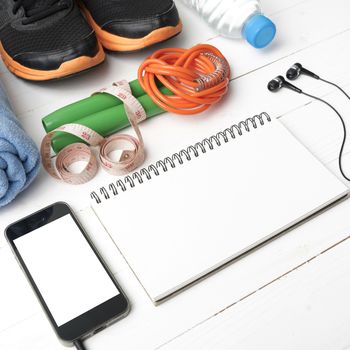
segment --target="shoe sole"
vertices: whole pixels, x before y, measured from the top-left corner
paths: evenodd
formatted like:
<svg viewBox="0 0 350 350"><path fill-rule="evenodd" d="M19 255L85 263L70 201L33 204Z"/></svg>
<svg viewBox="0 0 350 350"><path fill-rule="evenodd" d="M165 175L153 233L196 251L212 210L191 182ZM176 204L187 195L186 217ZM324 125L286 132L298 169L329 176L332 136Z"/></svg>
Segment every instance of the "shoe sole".
<svg viewBox="0 0 350 350"><path fill-rule="evenodd" d="M44 81L48 80L64 78L89 69L98 65L105 60L105 53L101 44L99 44L99 49L96 55L92 57L84 56L78 57L72 60L62 63L58 69L52 70L39 70L26 67L15 61L5 50L1 42L0 43L0 54L3 61L9 70L14 74L19 77L27 80L38 81Z"/></svg>
<svg viewBox="0 0 350 350"><path fill-rule="evenodd" d="M140 38L128 38L112 34L102 29L95 21L90 13L84 5L80 1L79 4L89 23L94 30L99 41L103 46L105 48L111 51L128 52L137 51L142 49L167 40L179 34L182 30L183 26L181 20L177 26L169 26L157 29L153 31L144 37Z"/></svg>

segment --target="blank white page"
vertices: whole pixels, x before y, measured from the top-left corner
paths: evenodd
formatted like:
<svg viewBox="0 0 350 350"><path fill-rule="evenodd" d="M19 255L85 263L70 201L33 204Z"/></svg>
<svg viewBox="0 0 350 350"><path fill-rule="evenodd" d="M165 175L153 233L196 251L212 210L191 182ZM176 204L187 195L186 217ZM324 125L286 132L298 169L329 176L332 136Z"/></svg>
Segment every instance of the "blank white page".
<svg viewBox="0 0 350 350"><path fill-rule="evenodd" d="M185 160L184 164L136 185L113 198L94 206L95 211L141 283L153 301L158 301L208 273L319 210L347 193L347 188L332 174L275 118L264 125L243 134L189 161Z"/></svg>

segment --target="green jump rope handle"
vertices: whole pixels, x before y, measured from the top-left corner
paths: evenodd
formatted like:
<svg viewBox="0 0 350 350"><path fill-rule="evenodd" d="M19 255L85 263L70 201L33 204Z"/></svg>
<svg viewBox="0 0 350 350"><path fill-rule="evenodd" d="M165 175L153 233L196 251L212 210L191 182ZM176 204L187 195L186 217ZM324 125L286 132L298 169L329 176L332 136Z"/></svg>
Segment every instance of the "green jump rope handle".
<svg viewBox="0 0 350 350"><path fill-rule="evenodd" d="M88 127L92 129L104 137L108 136L128 126L129 122L123 104L115 97L109 94L103 93L99 93L88 98L65 107L51 114L43 119L43 124L47 132L53 130L62 125L75 122ZM57 153L65 147L73 143L82 142L80 138L64 132L56 132L52 140L52 148ZM145 110L148 119L149 118L164 113L164 110L154 103L146 93L138 98L138 100ZM159 88L163 94L169 95L173 94L166 87Z"/></svg>
<svg viewBox="0 0 350 350"><path fill-rule="evenodd" d="M111 95L106 93L99 93L59 109L43 118L42 121L43 126L46 132L49 132L64 124L73 123L87 116L122 104L122 101ZM135 80L129 83L133 96L138 98L146 94L140 85L138 80Z"/></svg>

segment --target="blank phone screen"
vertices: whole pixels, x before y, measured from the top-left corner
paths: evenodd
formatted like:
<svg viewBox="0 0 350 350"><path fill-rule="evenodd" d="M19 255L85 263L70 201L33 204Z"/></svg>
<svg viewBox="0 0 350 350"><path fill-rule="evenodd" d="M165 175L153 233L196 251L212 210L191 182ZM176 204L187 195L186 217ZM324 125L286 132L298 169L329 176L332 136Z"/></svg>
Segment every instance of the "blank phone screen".
<svg viewBox="0 0 350 350"><path fill-rule="evenodd" d="M71 216L68 214L14 240L14 243L52 315L57 325L60 326L72 320L82 314L94 308L119 294L118 290Z"/></svg>

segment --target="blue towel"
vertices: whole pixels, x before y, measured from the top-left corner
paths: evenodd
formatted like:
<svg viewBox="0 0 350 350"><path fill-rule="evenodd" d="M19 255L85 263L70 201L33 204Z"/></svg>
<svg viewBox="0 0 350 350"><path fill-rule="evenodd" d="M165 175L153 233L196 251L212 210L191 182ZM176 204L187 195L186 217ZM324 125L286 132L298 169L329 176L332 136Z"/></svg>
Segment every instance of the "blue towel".
<svg viewBox="0 0 350 350"><path fill-rule="evenodd" d="M18 194L28 187L37 174L40 168L40 158L38 150L33 142L24 131L20 125L13 112L2 86L0 84L0 208L11 202Z"/></svg>

